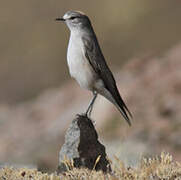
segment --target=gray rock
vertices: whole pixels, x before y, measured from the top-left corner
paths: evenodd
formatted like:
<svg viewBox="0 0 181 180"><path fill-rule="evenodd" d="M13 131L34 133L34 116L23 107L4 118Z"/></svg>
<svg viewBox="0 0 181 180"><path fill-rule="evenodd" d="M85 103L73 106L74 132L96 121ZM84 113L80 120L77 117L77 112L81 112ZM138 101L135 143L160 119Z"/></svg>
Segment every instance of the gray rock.
<svg viewBox="0 0 181 180"><path fill-rule="evenodd" d="M63 172L68 170L68 168L65 162L65 158L73 160L73 165L78 168L83 167L90 169L101 170L104 172L111 172L111 168L109 162L106 158L105 148L98 140L98 136L96 131L92 122L87 116L83 115L78 115L72 122L72 123L68 129L65 136L65 142L60 151L59 156L59 160L58 173ZM96 162L96 161L100 155L100 158L98 162Z"/></svg>

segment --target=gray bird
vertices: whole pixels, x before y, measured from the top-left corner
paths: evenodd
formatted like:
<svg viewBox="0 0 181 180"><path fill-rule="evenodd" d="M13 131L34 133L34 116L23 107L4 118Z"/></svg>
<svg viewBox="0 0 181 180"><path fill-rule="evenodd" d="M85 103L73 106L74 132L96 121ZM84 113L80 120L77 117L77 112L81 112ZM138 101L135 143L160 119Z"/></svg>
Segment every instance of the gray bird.
<svg viewBox="0 0 181 180"><path fill-rule="evenodd" d="M98 94L102 95L107 99L114 104L121 113L130 126L131 125L130 118L132 118L131 114L120 95L114 78L112 73L109 68L106 62L101 50L97 39L89 18L84 13L77 11L69 11L64 14L64 16L60 18L56 18L56 21L64 21L68 27L70 31L70 36L67 53L67 60L70 74L78 82L81 87L89 90L93 92L93 98L90 103L86 112L86 115L90 116L92 111L93 105Z"/></svg>

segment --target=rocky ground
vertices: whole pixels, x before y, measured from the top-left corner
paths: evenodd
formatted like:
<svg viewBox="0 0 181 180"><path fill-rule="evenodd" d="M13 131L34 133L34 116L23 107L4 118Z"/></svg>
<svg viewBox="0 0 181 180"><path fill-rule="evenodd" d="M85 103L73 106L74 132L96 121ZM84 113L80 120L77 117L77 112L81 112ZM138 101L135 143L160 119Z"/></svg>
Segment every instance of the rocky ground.
<svg viewBox="0 0 181 180"><path fill-rule="evenodd" d="M141 58L132 59L120 70L116 69L115 77L121 93L127 104L133 114L132 126L129 128L113 105L103 98L99 97L96 102L92 116L92 120L96 121L96 126L100 138L107 148L107 153L111 156L116 154L122 159L126 161L135 160L142 155L153 154L158 153L164 150L170 152L180 162L181 156L180 152L181 148L181 113L180 109L181 105L181 43L171 49L163 55L153 54L148 54ZM33 100L16 105L0 105L0 156L1 164L22 164L36 166L40 168L55 169L58 164L58 154L61 146L64 140L64 132L77 113L84 112L91 97L91 93L84 90L80 89L78 85L72 80L60 88L50 89L44 92ZM134 166L136 162L131 162Z"/></svg>

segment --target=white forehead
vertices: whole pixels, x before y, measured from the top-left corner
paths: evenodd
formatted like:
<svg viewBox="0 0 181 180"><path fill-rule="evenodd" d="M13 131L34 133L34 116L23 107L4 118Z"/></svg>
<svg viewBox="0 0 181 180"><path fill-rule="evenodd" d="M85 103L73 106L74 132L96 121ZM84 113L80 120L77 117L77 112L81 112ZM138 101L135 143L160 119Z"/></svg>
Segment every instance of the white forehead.
<svg viewBox="0 0 181 180"><path fill-rule="evenodd" d="M73 16L85 16L85 14L83 12L79 11L69 11L65 13L63 17L64 19L68 19Z"/></svg>
<svg viewBox="0 0 181 180"><path fill-rule="evenodd" d="M69 14L65 13L63 17L64 19L68 19L72 16Z"/></svg>

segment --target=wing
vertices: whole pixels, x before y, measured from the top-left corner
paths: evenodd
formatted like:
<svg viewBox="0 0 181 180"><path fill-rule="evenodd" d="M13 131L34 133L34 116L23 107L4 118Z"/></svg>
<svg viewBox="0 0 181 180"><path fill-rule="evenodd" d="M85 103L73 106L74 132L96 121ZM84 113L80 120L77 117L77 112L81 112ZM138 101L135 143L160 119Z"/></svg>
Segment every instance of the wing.
<svg viewBox="0 0 181 180"><path fill-rule="evenodd" d="M87 36L82 38L84 44L85 50L85 55L94 70L99 76L103 81L105 85L105 87L111 94L120 108L120 110L122 114L129 124L131 124L128 115L129 113L130 117L132 117L132 116L130 112L124 102L120 95L116 85L116 83L112 73L109 68L105 60L100 48L97 40L95 34L91 35L93 36ZM126 113L128 112L128 114Z"/></svg>

